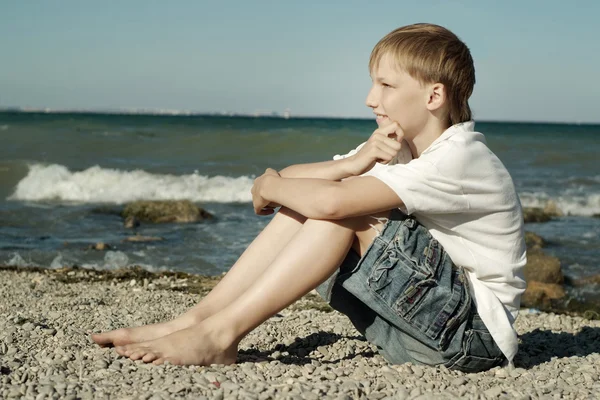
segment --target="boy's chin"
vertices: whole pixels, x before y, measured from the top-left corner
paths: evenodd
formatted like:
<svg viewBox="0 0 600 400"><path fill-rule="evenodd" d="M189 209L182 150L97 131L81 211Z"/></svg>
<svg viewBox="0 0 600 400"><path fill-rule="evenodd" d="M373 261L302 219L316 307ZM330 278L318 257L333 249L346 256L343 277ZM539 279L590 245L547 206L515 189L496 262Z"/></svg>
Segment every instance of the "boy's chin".
<svg viewBox="0 0 600 400"><path fill-rule="evenodd" d="M389 125L393 123L388 117L386 117L382 119L378 118L377 117L376 122L379 128L384 128Z"/></svg>

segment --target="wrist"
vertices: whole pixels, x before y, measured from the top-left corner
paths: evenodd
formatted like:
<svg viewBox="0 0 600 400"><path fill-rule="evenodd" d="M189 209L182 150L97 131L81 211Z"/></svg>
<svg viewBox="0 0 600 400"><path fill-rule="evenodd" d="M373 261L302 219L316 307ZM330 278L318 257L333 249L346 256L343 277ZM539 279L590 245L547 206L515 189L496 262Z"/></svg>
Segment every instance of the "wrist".
<svg viewBox="0 0 600 400"><path fill-rule="evenodd" d="M360 171L357 171L356 167L354 162L356 155L354 155L341 160L342 163L341 166L343 170L345 177L355 176L360 175Z"/></svg>
<svg viewBox="0 0 600 400"><path fill-rule="evenodd" d="M273 201L272 195L273 193L273 188L279 178L280 177L272 175L268 175L263 177L259 190L259 195L264 199L269 201Z"/></svg>

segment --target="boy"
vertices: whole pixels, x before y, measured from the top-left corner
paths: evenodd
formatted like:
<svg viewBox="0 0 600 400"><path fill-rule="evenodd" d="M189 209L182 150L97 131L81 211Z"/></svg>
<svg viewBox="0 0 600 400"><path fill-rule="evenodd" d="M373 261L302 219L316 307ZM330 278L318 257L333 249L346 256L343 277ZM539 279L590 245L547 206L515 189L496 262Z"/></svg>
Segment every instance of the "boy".
<svg viewBox="0 0 600 400"><path fill-rule="evenodd" d="M526 261L521 209L511 178L502 164L486 146L483 135L475 132L468 103L475 81L473 62L468 48L450 31L432 24L417 24L396 29L374 47L369 64L373 85L366 100L380 126L367 141L352 152L328 162L291 166L279 172L269 170L256 180L252 189L254 210L259 214L271 214L281 204L280 210L211 293L189 311L171 322L130 329L123 329L92 336L99 345L116 345L118 354L147 362L182 364L235 363L238 342L255 327L314 288L334 307L349 317L357 329L392 363L409 362L436 365L475 373L512 360L518 347L513 323L525 283L520 274Z"/></svg>

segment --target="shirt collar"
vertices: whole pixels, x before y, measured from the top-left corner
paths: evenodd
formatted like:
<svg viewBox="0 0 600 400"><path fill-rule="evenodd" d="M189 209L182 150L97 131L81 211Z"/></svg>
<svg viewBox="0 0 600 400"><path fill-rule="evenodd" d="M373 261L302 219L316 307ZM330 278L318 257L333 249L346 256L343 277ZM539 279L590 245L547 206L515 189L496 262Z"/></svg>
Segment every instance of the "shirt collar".
<svg viewBox="0 0 600 400"><path fill-rule="evenodd" d="M423 153L424 153L433 148L436 144L444 141L448 139L458 133L463 132L474 132L475 121L470 120L469 121L458 123L451 126L444 131Z"/></svg>

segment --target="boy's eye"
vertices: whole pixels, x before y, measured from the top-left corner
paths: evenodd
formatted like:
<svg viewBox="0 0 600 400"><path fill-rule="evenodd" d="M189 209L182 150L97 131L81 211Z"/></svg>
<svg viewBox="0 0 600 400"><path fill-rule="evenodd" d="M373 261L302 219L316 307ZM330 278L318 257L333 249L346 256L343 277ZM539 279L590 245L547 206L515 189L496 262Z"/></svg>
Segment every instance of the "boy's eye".
<svg viewBox="0 0 600 400"><path fill-rule="evenodd" d="M382 86L385 87L392 87L390 85L386 83L382 83Z"/></svg>

